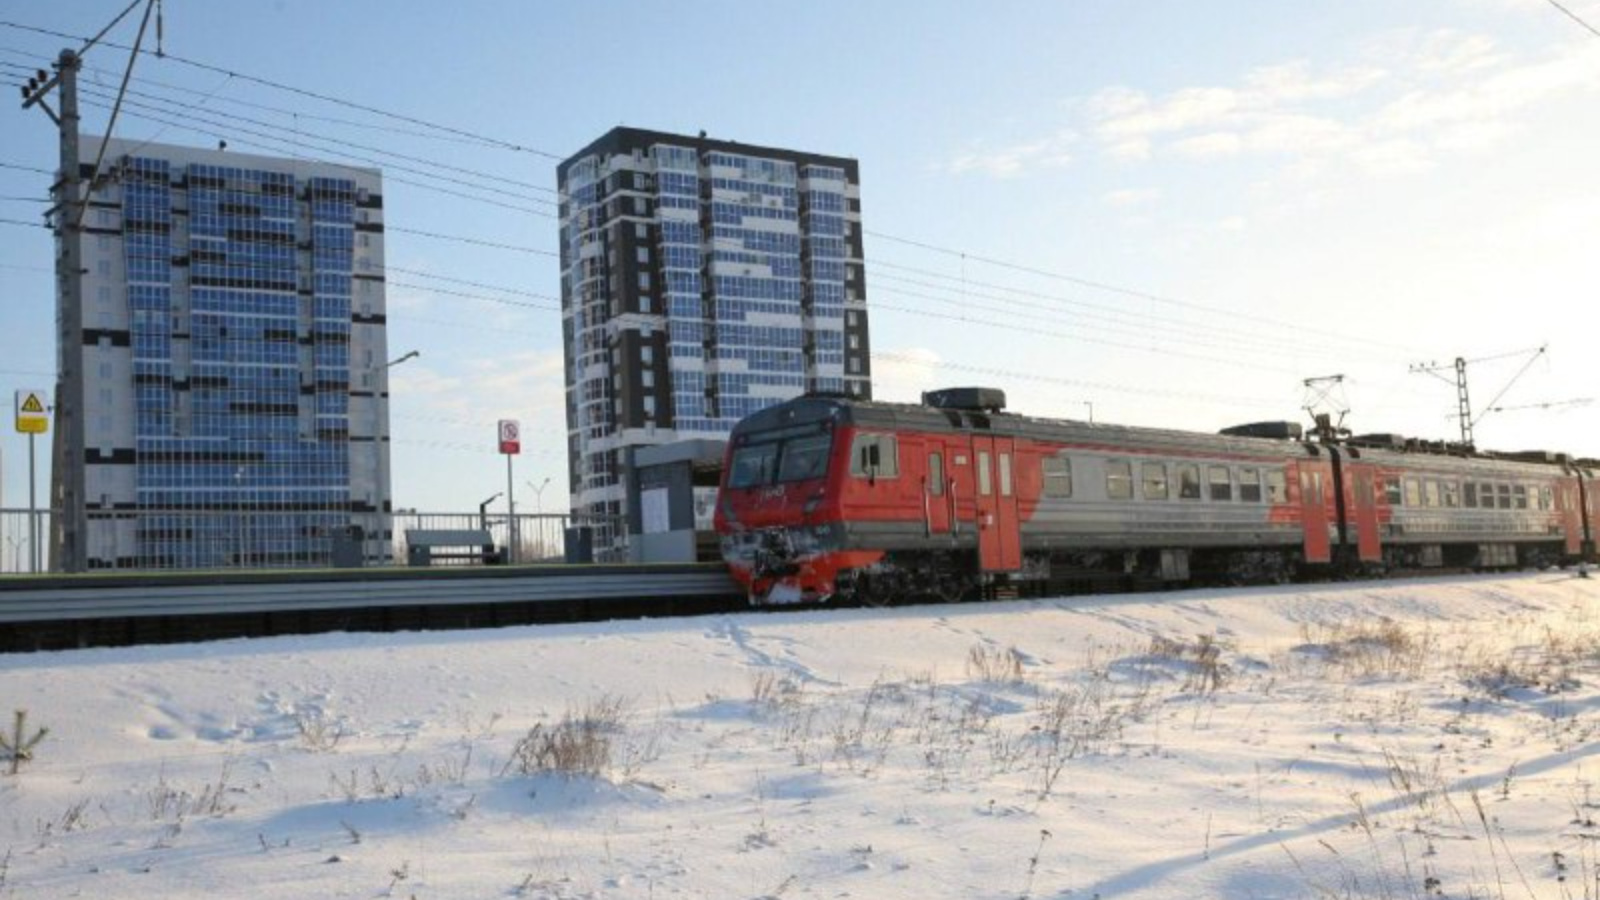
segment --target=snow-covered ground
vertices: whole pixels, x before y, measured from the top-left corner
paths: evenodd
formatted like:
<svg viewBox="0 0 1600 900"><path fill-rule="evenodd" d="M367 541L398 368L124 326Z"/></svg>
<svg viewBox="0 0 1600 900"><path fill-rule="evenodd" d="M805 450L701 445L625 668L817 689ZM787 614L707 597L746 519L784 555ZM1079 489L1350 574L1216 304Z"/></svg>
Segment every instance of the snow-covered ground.
<svg viewBox="0 0 1600 900"><path fill-rule="evenodd" d="M0 725L19 707L50 732L16 776L0 776L0 897L393 897L1002 898L1598 897L1600 677L1600 580L1546 574L1104 597L980 605L737 616L464 632L320 636L0 657Z"/></svg>

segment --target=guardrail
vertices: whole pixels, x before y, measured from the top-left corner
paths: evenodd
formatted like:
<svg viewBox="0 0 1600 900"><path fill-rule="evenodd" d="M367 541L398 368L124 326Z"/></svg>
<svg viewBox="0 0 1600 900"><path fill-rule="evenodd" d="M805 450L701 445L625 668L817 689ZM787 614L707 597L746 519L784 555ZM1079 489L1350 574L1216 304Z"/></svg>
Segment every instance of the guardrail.
<svg viewBox="0 0 1600 900"><path fill-rule="evenodd" d="M621 526L617 517L575 515L568 513L525 514L398 511L380 516L374 513L235 509L175 510L94 508L85 513L85 538L90 570L109 569L148 571L287 569L405 565L408 532L416 530L487 530L509 563L558 562L564 560L567 530L573 528L590 529L595 544ZM54 511L0 508L0 574L36 574L62 570L63 566L52 551Z"/></svg>
<svg viewBox="0 0 1600 900"><path fill-rule="evenodd" d="M626 616L681 614L734 607L743 601L742 593L722 566L703 564L662 564L658 565L514 566L473 569L456 568L129 574L113 573L72 576L22 576L0 579L0 652L97 645L336 630L391 630L399 628L483 627L531 622Z"/></svg>

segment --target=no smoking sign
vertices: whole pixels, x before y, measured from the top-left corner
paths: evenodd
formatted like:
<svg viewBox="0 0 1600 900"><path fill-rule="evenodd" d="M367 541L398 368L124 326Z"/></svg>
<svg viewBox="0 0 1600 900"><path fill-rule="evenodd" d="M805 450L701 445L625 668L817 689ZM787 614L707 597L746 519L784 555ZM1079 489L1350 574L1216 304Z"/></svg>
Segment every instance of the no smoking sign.
<svg viewBox="0 0 1600 900"><path fill-rule="evenodd" d="M520 426L518 420L498 420L499 452L505 455L515 455L520 454Z"/></svg>

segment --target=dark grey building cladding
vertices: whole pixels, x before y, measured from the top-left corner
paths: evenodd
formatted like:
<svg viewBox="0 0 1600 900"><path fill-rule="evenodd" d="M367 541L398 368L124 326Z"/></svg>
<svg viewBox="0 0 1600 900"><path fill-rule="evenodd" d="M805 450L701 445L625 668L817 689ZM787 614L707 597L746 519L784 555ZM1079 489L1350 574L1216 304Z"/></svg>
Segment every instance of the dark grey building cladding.
<svg viewBox="0 0 1600 900"><path fill-rule="evenodd" d="M620 127L612 129L558 165L558 182L566 184L571 167L584 158L593 155L607 156L645 151L657 143L689 147L701 154L716 151L784 160L799 165L825 165L843 169L850 184L859 184L859 162L852 158L811 153L705 137L703 133L699 137L628 127ZM860 212L859 199L851 198L852 212ZM607 194L616 189L608 177ZM615 173L635 176L639 173ZM629 188L636 184L630 179Z"/></svg>

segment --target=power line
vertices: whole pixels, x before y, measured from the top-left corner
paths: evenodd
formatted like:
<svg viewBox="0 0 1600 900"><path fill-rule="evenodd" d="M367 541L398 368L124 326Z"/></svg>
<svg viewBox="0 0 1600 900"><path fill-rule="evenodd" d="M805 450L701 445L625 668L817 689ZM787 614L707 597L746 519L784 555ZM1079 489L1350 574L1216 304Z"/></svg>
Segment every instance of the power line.
<svg viewBox="0 0 1600 900"><path fill-rule="evenodd" d="M1547 2L1580 26L1597 37L1600 37L1600 31L1557 0L1547 0Z"/></svg>
<svg viewBox="0 0 1600 900"><path fill-rule="evenodd" d="M55 174L53 170L32 166L14 163L0 162L0 168L27 171L40 174L51 175Z"/></svg>
<svg viewBox="0 0 1600 900"><path fill-rule="evenodd" d="M126 114L171 126L205 133L203 129L194 127L196 123L224 129L320 153L329 153L329 148L279 135L272 134L195 114L194 110L173 111L132 100L124 102L132 109L145 111L138 113L130 111ZM491 191L525 202L555 205L553 200L507 191L497 185L485 185L451 176L345 152L346 157L388 170L405 172L477 190ZM85 105L104 109L105 92L83 89L84 96L96 98L102 102L85 101ZM348 146L358 146L342 142L328 141L314 135L309 138L319 143L344 143ZM184 119L180 121L160 118L160 116L183 115ZM221 137L231 136L232 132L216 133ZM532 211L536 214L551 216L548 212ZM449 168L433 163L427 163L440 168ZM403 158L399 154L388 154Z"/></svg>
<svg viewBox="0 0 1600 900"><path fill-rule="evenodd" d="M460 138L427 132L296 111L284 107L253 102L238 98L223 98L223 102L245 108L291 116L297 119L304 119L349 127L426 139L481 146L497 146L491 141L475 138ZM139 83L189 95L199 95L204 92L194 88L142 76ZM7 51L31 60L48 60L48 56L0 46L0 51ZM107 70L91 66L84 66L85 71L104 75ZM224 83L235 79L235 72L224 73Z"/></svg>
<svg viewBox="0 0 1600 900"><path fill-rule="evenodd" d="M298 129L294 129L291 133L323 142L375 153L407 161L420 163L444 170L466 174L498 184L510 184L528 188L550 194L556 194L555 188L505 177L422 157L407 155L392 150ZM143 91L129 91L131 95L152 100L169 107L178 107L171 110L156 110L171 115L191 113L195 105ZM282 130L283 125L213 109L208 111L211 115L266 128ZM537 202L554 204L554 201L543 198L526 198ZM142 108L150 109L149 104L141 104Z"/></svg>
<svg viewBox="0 0 1600 900"><path fill-rule="evenodd" d="M549 257L559 258L560 254L554 251L531 247L506 244L470 237L444 234L402 227L385 223L385 232L405 233L434 239L451 241L486 247Z"/></svg>
<svg viewBox="0 0 1600 900"><path fill-rule="evenodd" d="M1073 284L1092 289L1162 304L1192 309L1212 314L1227 316L1307 334L1324 340L1333 335L1324 329L1308 327L1163 296L1072 275L1007 261L863 228L864 234L896 243L940 254ZM1393 350L1402 350L1406 348L1362 338L1340 337L1349 343L1362 343Z"/></svg>
<svg viewBox="0 0 1600 900"><path fill-rule="evenodd" d="M441 132L474 139L507 150L560 160L566 158L549 152L451 126L444 125L275 81L202 62L168 52L163 54L159 58L202 70L230 76L267 87ZM85 40L82 36L0 19L0 26L64 39ZM106 45L129 51L134 48L105 41ZM156 55L151 51L139 51L148 55Z"/></svg>
<svg viewBox="0 0 1600 900"><path fill-rule="evenodd" d="M444 187L385 174L385 182L404 184L472 201L545 218L555 218L554 214L547 211L533 209ZM241 146L255 147L274 153L283 153L282 148L246 139L239 139L233 132L209 130L184 122L163 118L147 113L129 113L130 116L225 140L232 139ZM301 143L268 136L268 140L295 147L306 148ZM327 160L328 165L355 171L363 171L360 167ZM84 100L84 105L106 108L104 104Z"/></svg>

